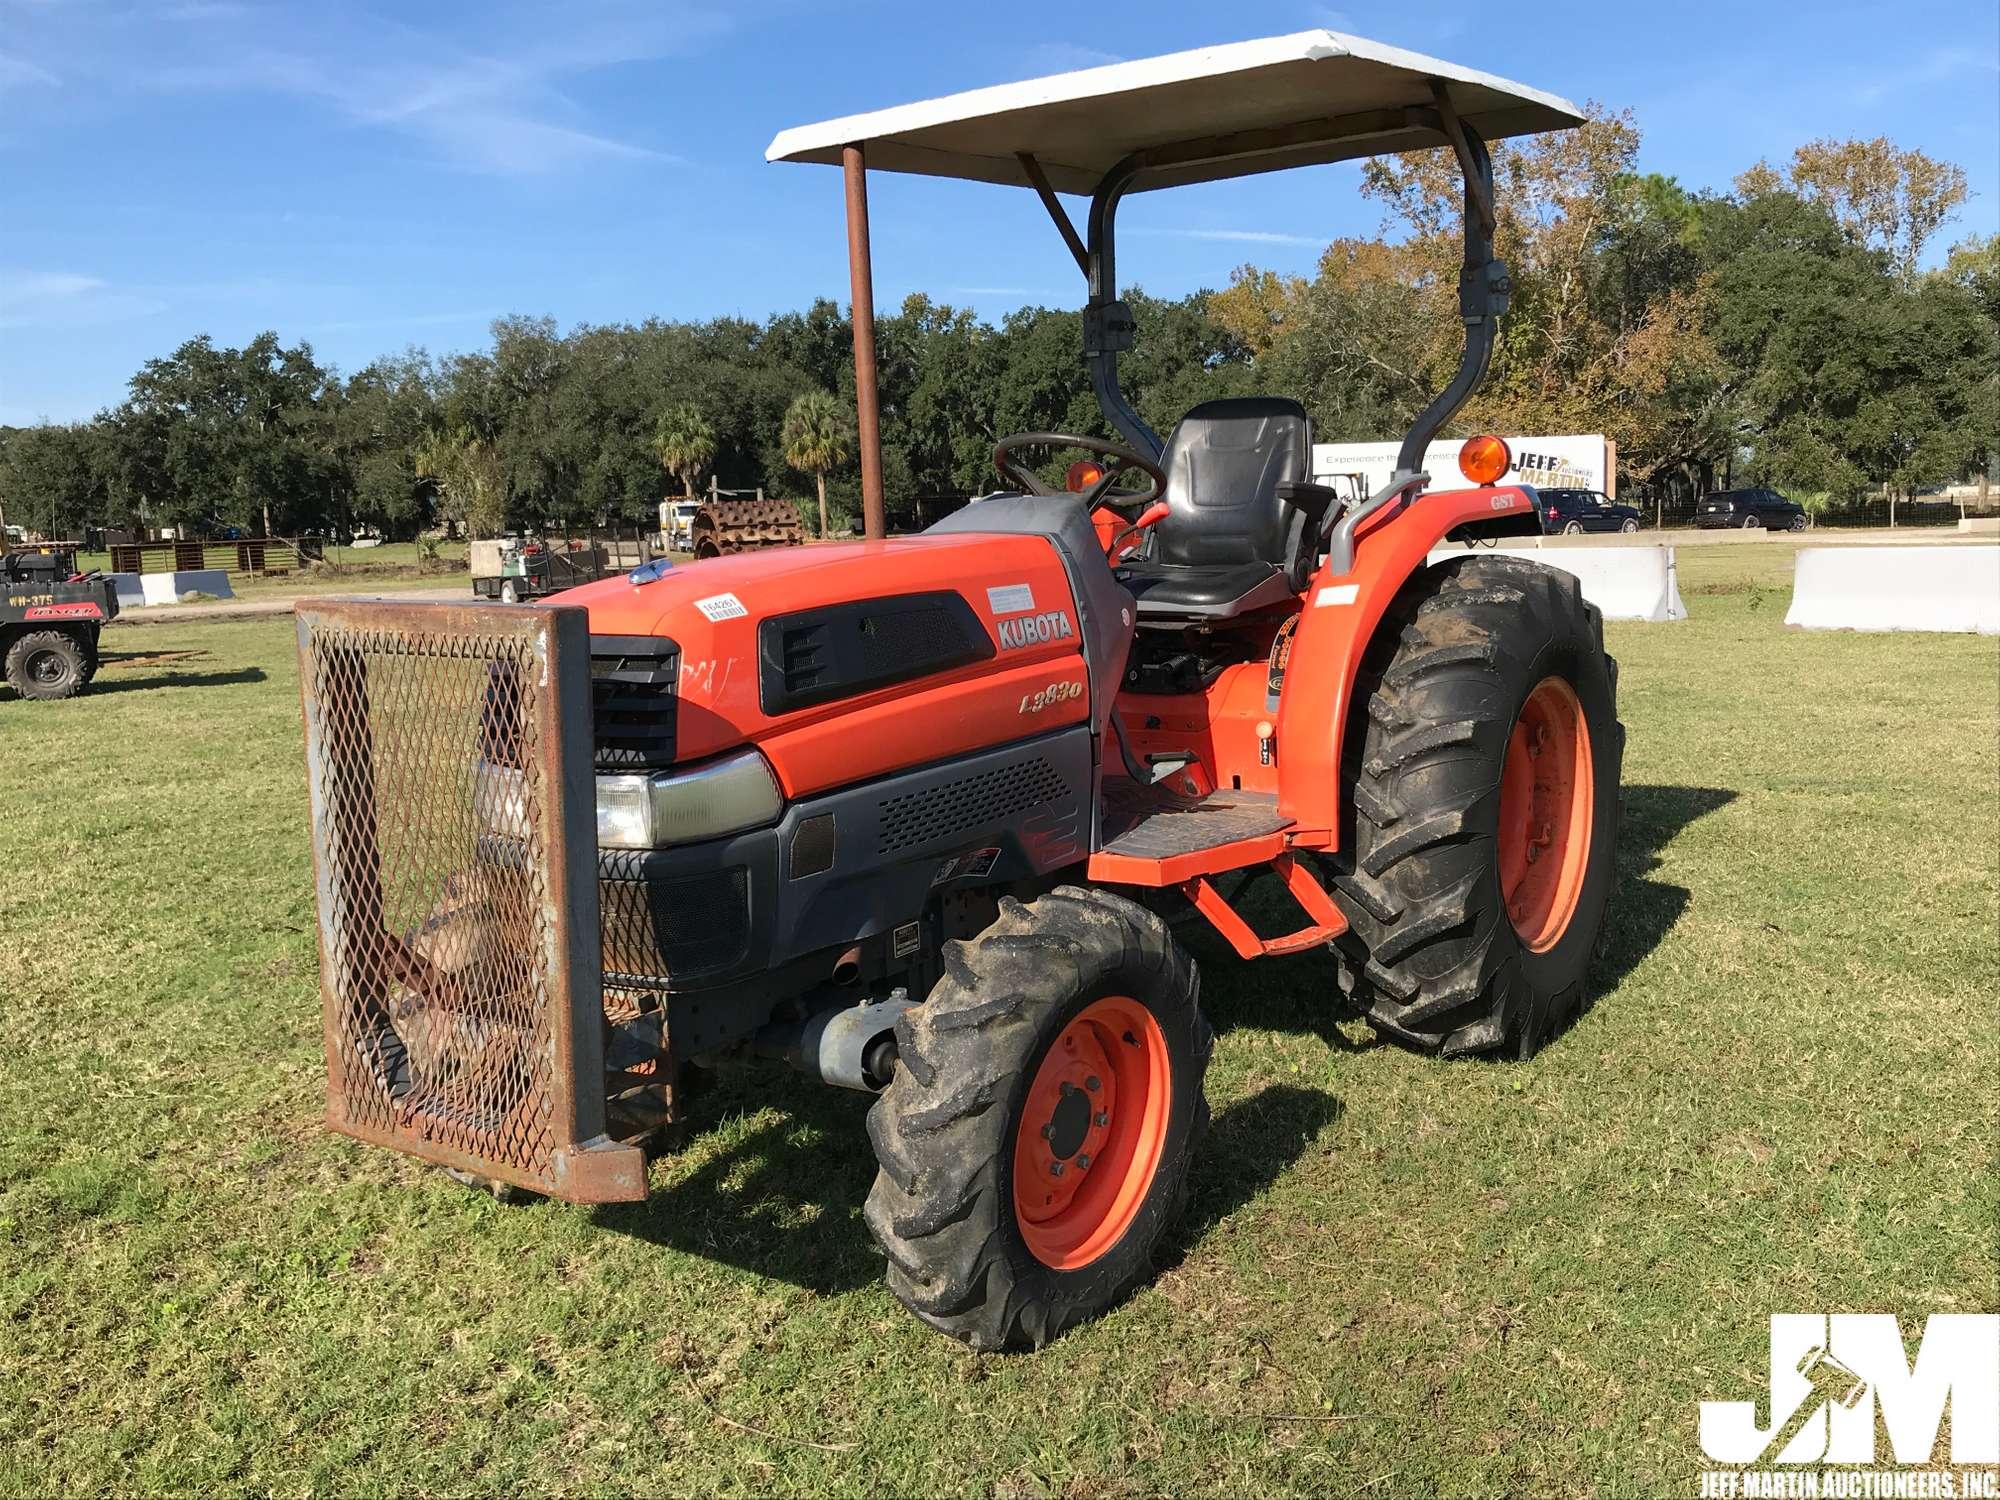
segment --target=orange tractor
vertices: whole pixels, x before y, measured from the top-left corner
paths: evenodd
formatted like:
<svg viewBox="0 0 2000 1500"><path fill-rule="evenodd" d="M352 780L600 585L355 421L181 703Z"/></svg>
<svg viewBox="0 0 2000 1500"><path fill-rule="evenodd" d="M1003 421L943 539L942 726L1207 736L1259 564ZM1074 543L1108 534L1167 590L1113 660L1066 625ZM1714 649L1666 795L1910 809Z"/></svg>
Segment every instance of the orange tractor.
<svg viewBox="0 0 2000 1500"><path fill-rule="evenodd" d="M1206 920L1242 959L1299 954L1297 977L1399 1041L1446 1055L1527 1057L1578 1011L1612 882L1623 736L1599 617L1568 576L1488 551L1428 561L1436 547L1540 529L1500 439L1465 443L1462 484L1423 472L1425 450L1484 374L1509 285L1494 255L1490 138L1576 125L1571 105L1489 76L1321 30L1014 84L781 134L769 155L846 167L867 540L644 567L534 606L303 604L298 613L320 915L331 1126L481 1179L587 1203L645 1196L648 1147L680 1111L687 1066L760 1055L876 1097L866 1118L879 1171L865 1208L895 1295L927 1322L980 1348L1037 1345L1111 1305L1147 1275L1204 1130L1211 1033L1172 920ZM1158 437L1120 392L1117 362L1136 335L1113 272L1116 211L1127 193L1424 146L1450 149L1464 174L1463 365L1408 433L1394 480L1365 498L1315 482L1308 414L1283 397L1205 402ZM881 540L864 172L866 167L1031 186L1088 280L1083 353L1112 438L1026 432L997 445L1004 486L915 536ZM1298 911L1292 931L1260 933L1233 896L1254 875L1271 875ZM1055 492L1028 455L1086 450ZM1081 233L1059 195L1089 195Z"/></svg>

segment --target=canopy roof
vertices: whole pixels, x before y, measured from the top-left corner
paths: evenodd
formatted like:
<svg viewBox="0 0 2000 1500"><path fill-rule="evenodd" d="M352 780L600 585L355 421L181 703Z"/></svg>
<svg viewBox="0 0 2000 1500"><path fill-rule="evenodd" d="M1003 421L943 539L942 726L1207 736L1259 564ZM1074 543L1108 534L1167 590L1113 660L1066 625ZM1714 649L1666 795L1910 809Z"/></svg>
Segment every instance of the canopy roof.
<svg viewBox="0 0 2000 1500"><path fill-rule="evenodd" d="M868 168L1026 186L1032 183L1017 154L1034 156L1055 190L1088 194L1117 162L1140 151L1149 159L1133 190L1159 188L1442 144L1436 125L1408 112L1435 108L1434 82L1443 82L1457 115L1486 140L1572 127L1583 119L1574 105L1557 96L1450 63L1329 30L1317 29L1267 39L1211 47L986 88L783 131L770 143L766 160L840 163L843 145L865 144Z"/></svg>

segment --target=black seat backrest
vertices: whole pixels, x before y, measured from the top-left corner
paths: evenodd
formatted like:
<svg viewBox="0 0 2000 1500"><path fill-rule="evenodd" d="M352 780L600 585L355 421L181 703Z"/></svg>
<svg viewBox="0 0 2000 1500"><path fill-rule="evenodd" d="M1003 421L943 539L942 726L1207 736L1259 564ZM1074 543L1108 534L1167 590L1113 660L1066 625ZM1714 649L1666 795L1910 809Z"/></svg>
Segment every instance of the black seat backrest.
<svg viewBox="0 0 2000 1500"><path fill-rule="evenodd" d="M1302 404L1282 397L1247 397L1212 400L1196 406L1171 431L1162 456L1169 515L1154 527L1149 559L1171 565L1218 565L1260 561L1289 566L1291 549L1299 543L1299 515L1279 494L1279 485L1311 479L1311 425Z"/></svg>

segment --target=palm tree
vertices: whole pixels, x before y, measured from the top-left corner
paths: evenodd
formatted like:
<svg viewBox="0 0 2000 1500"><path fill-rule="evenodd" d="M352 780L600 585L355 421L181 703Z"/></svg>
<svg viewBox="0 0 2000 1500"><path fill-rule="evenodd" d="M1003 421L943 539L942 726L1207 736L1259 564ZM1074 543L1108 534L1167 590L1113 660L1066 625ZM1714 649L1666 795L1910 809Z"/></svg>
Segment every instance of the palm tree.
<svg viewBox="0 0 2000 1500"><path fill-rule="evenodd" d="M783 419L781 435L785 461L794 468L814 475L817 486L821 539L825 539L830 531L825 480L827 472L848 462L852 450L853 434L846 409L828 391L810 390L793 399Z"/></svg>
<svg viewBox="0 0 2000 1500"><path fill-rule="evenodd" d="M714 430L699 408L691 402L681 402L670 408L662 415L656 432L655 447L663 466L683 483L686 497L693 498L695 482L704 468L713 460L716 449Z"/></svg>

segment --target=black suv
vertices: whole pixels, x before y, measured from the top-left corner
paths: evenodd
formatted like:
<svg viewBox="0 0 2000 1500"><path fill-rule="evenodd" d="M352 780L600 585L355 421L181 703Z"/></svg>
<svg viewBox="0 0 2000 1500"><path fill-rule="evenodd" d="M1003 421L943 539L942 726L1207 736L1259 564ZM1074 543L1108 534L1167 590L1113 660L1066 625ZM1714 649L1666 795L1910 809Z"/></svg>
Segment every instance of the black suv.
<svg viewBox="0 0 2000 1500"><path fill-rule="evenodd" d="M1542 505L1544 530L1547 534L1598 532L1637 532L1640 528L1640 513L1636 508L1616 503L1600 492L1576 488L1543 488L1538 489Z"/></svg>
<svg viewBox="0 0 2000 1500"><path fill-rule="evenodd" d="M1695 522L1698 529L1730 528L1802 531L1806 529L1806 516L1802 507L1770 488L1751 488L1712 493L1702 498L1697 507Z"/></svg>

